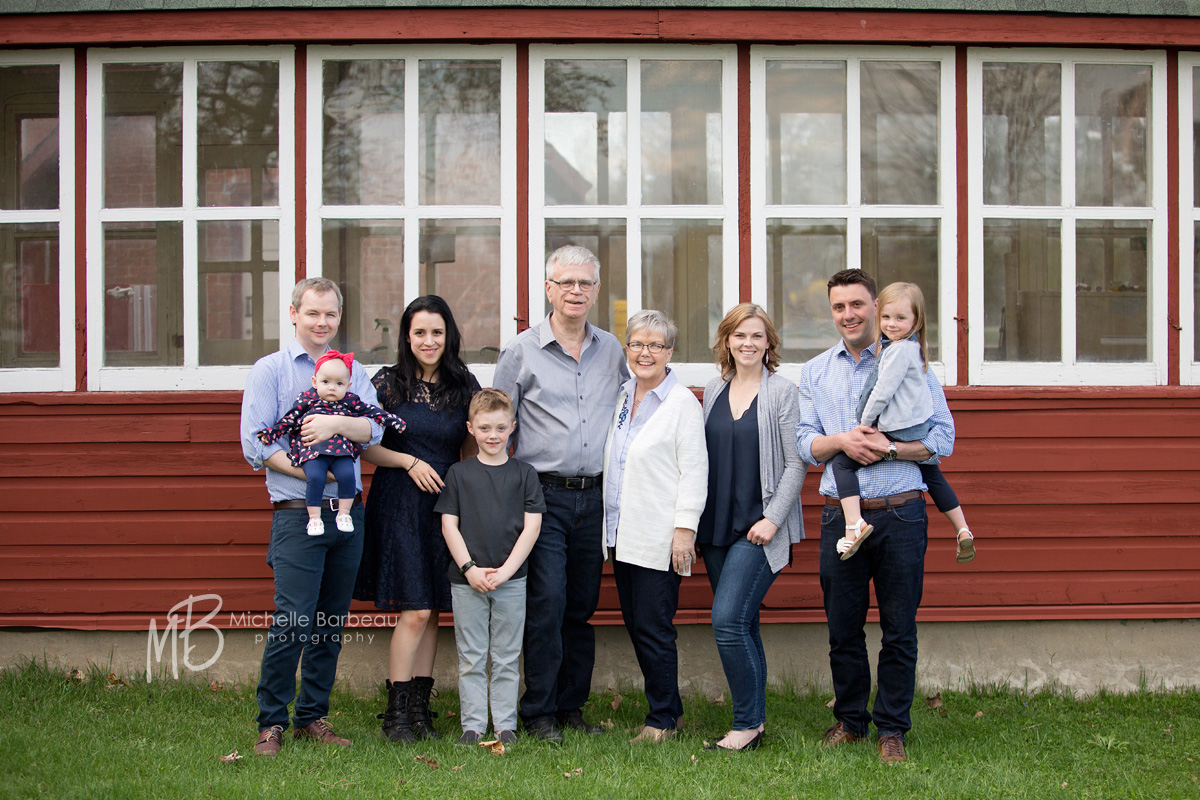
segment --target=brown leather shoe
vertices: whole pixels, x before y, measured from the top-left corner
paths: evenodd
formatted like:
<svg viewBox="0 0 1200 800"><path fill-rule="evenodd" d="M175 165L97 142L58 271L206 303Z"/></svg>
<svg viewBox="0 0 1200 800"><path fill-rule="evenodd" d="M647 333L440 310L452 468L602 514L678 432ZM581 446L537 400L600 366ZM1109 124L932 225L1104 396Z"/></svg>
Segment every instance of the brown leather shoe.
<svg viewBox="0 0 1200 800"><path fill-rule="evenodd" d="M906 753L904 743L900 734L884 734L879 736L878 743L878 749L881 760L885 763L896 763L907 762Z"/></svg>
<svg viewBox="0 0 1200 800"><path fill-rule="evenodd" d="M255 754L266 757L274 757L279 753L282 747L282 742L283 726L276 725L260 731L257 741L254 747Z"/></svg>
<svg viewBox="0 0 1200 800"><path fill-rule="evenodd" d="M629 740L630 743L642 743L644 742L656 744L664 742L676 736L677 732L676 729L659 729L649 725L644 725L640 732Z"/></svg>
<svg viewBox="0 0 1200 800"><path fill-rule="evenodd" d="M304 727L295 729L294 736L298 739L310 739L325 744L331 744L345 747L353 744L350 740L336 736L333 732L327 717L323 717Z"/></svg>
<svg viewBox="0 0 1200 800"><path fill-rule="evenodd" d="M858 736L851 733L847 730L842 722L838 721L826 731L820 744L820 747L831 748L847 744L852 744L861 741L863 737Z"/></svg>

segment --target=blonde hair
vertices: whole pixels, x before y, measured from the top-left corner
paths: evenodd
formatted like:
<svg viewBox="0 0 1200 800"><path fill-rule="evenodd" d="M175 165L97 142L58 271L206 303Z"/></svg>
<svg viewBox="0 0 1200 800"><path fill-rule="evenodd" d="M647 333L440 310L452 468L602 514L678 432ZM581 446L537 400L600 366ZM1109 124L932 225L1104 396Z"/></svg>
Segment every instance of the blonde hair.
<svg viewBox="0 0 1200 800"><path fill-rule="evenodd" d="M736 366L728 346L728 338L745 320L756 317L763 321L766 332L768 346L764 353L763 362L769 372L774 373L780 364L779 351L781 340L767 312L759 305L747 302L739 304L729 311L719 325L712 350L717 364L721 370L722 378L728 380L736 371Z"/></svg>
<svg viewBox="0 0 1200 800"><path fill-rule="evenodd" d="M510 418L515 418L513 405L510 395L503 391L490 388L485 388L475 393L470 402L468 410L468 419L473 420L477 415L497 411L506 411Z"/></svg>
<svg viewBox="0 0 1200 800"><path fill-rule="evenodd" d="M887 285L879 294L876 305L877 345L883 337L881 318L886 305L907 300L911 306L914 318L913 327L908 336L910 338L915 336L920 348L922 360L927 372L929 362L927 345L926 324L927 317L925 300L921 289L915 283L898 282ZM876 347L877 355L880 349Z"/></svg>

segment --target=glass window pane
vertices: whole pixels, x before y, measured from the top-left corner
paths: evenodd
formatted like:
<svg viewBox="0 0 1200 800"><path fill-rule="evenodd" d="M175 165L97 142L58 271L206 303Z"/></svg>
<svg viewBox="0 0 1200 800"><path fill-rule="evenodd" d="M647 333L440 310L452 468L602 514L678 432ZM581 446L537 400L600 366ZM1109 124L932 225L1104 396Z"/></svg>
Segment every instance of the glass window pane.
<svg viewBox="0 0 1200 800"><path fill-rule="evenodd" d="M0 133L0 209L53 209L59 207L59 142L58 107L59 71L57 66L0 66L0 119L4 120Z"/></svg>
<svg viewBox="0 0 1200 800"><path fill-rule="evenodd" d="M330 205L365 204L399 204L404 202L404 62L400 60L372 60L368 61L326 61L323 70L323 113L324 135L323 170L323 202Z"/></svg>
<svg viewBox="0 0 1200 800"><path fill-rule="evenodd" d="M827 283L830 276L846 267L846 221L841 220L774 219L767 222L767 285L768 311L782 338L782 360L802 363L829 348L837 339L828 301Z"/></svg>
<svg viewBox="0 0 1200 800"><path fill-rule="evenodd" d="M861 134L862 202L868 204L936 204L938 200L938 136L940 65L935 62L863 62L861 69Z"/></svg>
<svg viewBox="0 0 1200 800"><path fill-rule="evenodd" d="M1193 201L1193 206L1200 206L1200 67L1193 68L1193 146L1193 190L1194 194ZM1200 357L1200 350L1196 350L1197 356Z"/></svg>
<svg viewBox="0 0 1200 800"><path fill-rule="evenodd" d="M626 204L627 158L627 70L625 61L549 60L545 64L545 201L547 205L576 204Z"/></svg>
<svg viewBox="0 0 1200 800"><path fill-rule="evenodd" d="M644 220L642 227L642 308L661 310L677 323L680 331L673 359L682 362L707 362L712 360L711 347L723 313L722 278L722 228L720 220L655 220Z"/></svg>
<svg viewBox="0 0 1200 800"><path fill-rule="evenodd" d="M983 68L983 87L984 203L999 205L1061 205L1061 66L1057 64L1009 63L984 63Z"/></svg>
<svg viewBox="0 0 1200 800"><path fill-rule="evenodd" d="M59 367L59 259L58 226L52 223L33 223L17 225L0 225L0 368L29 367Z"/></svg>
<svg viewBox="0 0 1200 800"><path fill-rule="evenodd" d="M646 205L689 204L718 204L722 202L722 182L721 61L643 61L641 77L642 104L641 117L641 137L642 203ZM681 357L677 347L676 358Z"/></svg>
<svg viewBox="0 0 1200 800"><path fill-rule="evenodd" d="M198 233L199 259L199 319L200 365L252 364L259 358L278 349L279 315L279 226L277 221L200 221Z"/></svg>
<svg viewBox="0 0 1200 800"><path fill-rule="evenodd" d="M110 208L149 207L177 207L182 205L182 63L159 64L107 64L104 68L104 100L105 116L103 150L104 182L104 206Z"/></svg>
<svg viewBox="0 0 1200 800"><path fill-rule="evenodd" d="M1081 65L1076 66L1076 199L1079 206L1148 206L1148 107L1151 79L1151 67L1147 65Z"/></svg>
<svg viewBox="0 0 1200 800"><path fill-rule="evenodd" d="M1077 270L1076 296L1077 312L1077 361L1082 362L1144 362L1149 360L1147 301L1148 280L1147 257L1149 223L1144 221L1079 221L1077 225L1076 248Z"/></svg>
<svg viewBox="0 0 1200 800"><path fill-rule="evenodd" d="M847 171L846 152L846 66L844 62L804 62L770 61L766 64L767 184L767 204L845 204Z"/></svg>
<svg viewBox="0 0 1200 800"><path fill-rule="evenodd" d="M879 219L863 220L861 240L862 246L862 268L874 277L880 290L892 282L910 282L920 287L926 300L928 353L931 361L940 361L939 316L939 221L931 219Z"/></svg>
<svg viewBox="0 0 1200 800"><path fill-rule="evenodd" d="M104 224L104 361L107 366L181 366L183 358L182 270L182 225L177 222L123 222Z"/></svg>
<svg viewBox="0 0 1200 800"><path fill-rule="evenodd" d="M399 323L404 307L403 223L399 221L357 220L324 220L322 227L322 275L338 283L344 295L344 307L336 349L355 352L361 363L395 363Z"/></svg>
<svg viewBox="0 0 1200 800"><path fill-rule="evenodd" d="M1011 220L993 219L984 221L984 289L985 361L1030 361L1061 362L1061 223L1056 220Z"/></svg>
<svg viewBox="0 0 1200 800"><path fill-rule="evenodd" d="M198 160L197 168L199 204L203 206L253 206L278 205L279 133L279 63L274 61L248 62L203 62L198 65L197 110Z"/></svg>
<svg viewBox="0 0 1200 800"><path fill-rule="evenodd" d="M419 202L423 205L468 204L500 204L500 81L501 69L499 61L477 61L421 60L419 67L420 85Z"/></svg>
<svg viewBox="0 0 1200 800"><path fill-rule="evenodd" d="M589 321L602 329L610 331L622 341L628 316L627 295L627 237L625 220L609 219L546 220L545 257L561 246L576 245L584 247L597 256L601 264L599 293L595 304L589 314ZM544 297L544 312L548 314L550 310L549 302ZM539 274L544 276L544 266Z"/></svg>
<svg viewBox="0 0 1200 800"><path fill-rule="evenodd" d="M419 294L437 294L448 302L463 337L463 359L475 363L494 363L499 353L500 341L500 267L501 259L499 220L423 220L421 224Z"/></svg>

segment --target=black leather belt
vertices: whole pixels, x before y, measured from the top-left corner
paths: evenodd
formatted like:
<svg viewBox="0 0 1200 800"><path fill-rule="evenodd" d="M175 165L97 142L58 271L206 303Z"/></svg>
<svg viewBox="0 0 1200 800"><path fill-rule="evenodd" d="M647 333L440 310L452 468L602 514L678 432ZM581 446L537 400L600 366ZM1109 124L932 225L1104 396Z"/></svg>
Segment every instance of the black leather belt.
<svg viewBox="0 0 1200 800"><path fill-rule="evenodd" d="M294 500L285 500L272 503L274 510L303 509L308 507L306 500L300 499ZM322 497L321 508L327 508L333 512L337 512L339 507L339 498ZM357 505L362 503L362 493L360 492L355 495L353 504Z"/></svg>
<svg viewBox="0 0 1200 800"><path fill-rule="evenodd" d="M538 473L539 481L543 484L560 488L583 490L600 486L602 482L602 475L592 476L576 476L572 477L562 476L550 473Z"/></svg>

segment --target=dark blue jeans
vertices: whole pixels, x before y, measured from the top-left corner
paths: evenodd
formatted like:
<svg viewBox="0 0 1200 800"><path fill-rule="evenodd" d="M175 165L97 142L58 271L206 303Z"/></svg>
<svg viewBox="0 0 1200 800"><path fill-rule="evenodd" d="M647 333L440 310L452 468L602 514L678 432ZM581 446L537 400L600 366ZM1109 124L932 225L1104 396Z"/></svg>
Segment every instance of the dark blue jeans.
<svg viewBox="0 0 1200 800"><path fill-rule="evenodd" d="M349 499L355 497L357 490L357 484L354 467L354 459L347 456L322 455L305 462L302 466L306 476L306 506L313 507L321 505L321 501L326 484L327 473L332 472L338 484L338 499Z"/></svg>
<svg viewBox="0 0 1200 800"><path fill-rule="evenodd" d="M363 504L357 503L350 512L355 524L353 533L338 532L328 503L323 504L322 515L326 531L323 536L307 536L308 512L303 508L275 510L266 561L274 572L275 612L263 654L257 697L259 712L257 719L259 730L278 725L288 728L288 706L295 698L294 727L304 727L329 713L329 695L333 686L341 647L340 638L361 556L363 541ZM298 699L295 678L298 663L302 672Z"/></svg>
<svg viewBox="0 0 1200 800"><path fill-rule="evenodd" d="M751 730L765 723L765 694L767 682L767 666L760 633L759 618L760 606L776 576L771 570L763 548L752 543L743 537L728 547L702 546L701 551L709 581L714 593L712 620L714 634L732 699L734 730Z"/></svg>
<svg viewBox="0 0 1200 800"><path fill-rule="evenodd" d="M630 636L643 677L648 708L644 724L663 730L675 730L684 711L678 685L677 633L673 621L678 606L681 577L672 570L660 571L614 560L613 569L624 624Z"/></svg>
<svg viewBox="0 0 1200 800"><path fill-rule="evenodd" d="M875 726L880 734L903 734L911 728L910 711L914 694L917 642L916 614L922 597L924 560L927 542L927 521L925 501L923 497L896 507L863 511L863 516L875 529L854 557L842 562L836 550L837 541L844 535L844 519L840 507L825 505L822 516L820 552L820 580L829 629L830 663L835 694L834 716L853 734L866 737L873 715L867 711L871 680L864 629L870 599L869 586L873 581L878 602L882 642L877 669L877 692L873 710Z"/></svg>
<svg viewBox="0 0 1200 800"><path fill-rule="evenodd" d="M520 717L526 722L582 708L589 695L595 656L595 634L589 621L598 603L603 558L602 541L602 487L580 490L542 485L546 505L541 531L528 560L527 599L524 643L525 691L520 700Z"/></svg>

